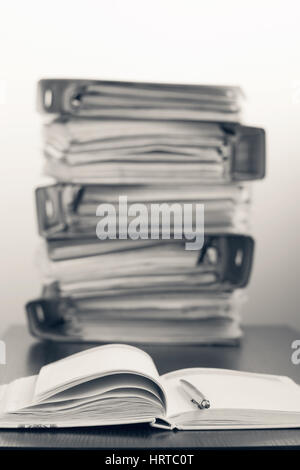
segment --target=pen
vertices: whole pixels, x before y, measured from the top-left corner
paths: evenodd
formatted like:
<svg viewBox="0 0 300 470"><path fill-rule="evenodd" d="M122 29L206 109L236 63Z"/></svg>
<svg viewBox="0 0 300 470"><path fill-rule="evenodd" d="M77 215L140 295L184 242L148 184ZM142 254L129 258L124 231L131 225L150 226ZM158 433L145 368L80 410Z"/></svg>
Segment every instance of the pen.
<svg viewBox="0 0 300 470"><path fill-rule="evenodd" d="M180 378L180 382L184 390L188 395L190 398L192 403L198 406L199 409L205 409L210 408L210 402L196 387L186 380Z"/></svg>

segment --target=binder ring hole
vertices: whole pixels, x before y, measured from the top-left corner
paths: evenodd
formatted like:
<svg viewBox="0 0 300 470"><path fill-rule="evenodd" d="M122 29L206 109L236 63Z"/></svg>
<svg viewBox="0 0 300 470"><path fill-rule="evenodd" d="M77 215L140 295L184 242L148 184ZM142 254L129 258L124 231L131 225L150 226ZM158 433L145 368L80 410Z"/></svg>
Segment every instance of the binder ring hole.
<svg viewBox="0 0 300 470"><path fill-rule="evenodd" d="M210 264L216 265L218 261L218 252L216 248L214 247L209 247L206 252L207 258Z"/></svg>
<svg viewBox="0 0 300 470"><path fill-rule="evenodd" d="M80 97L78 96L74 96L73 98L72 96L71 104L73 108L79 108L80 104L81 104L80 101Z"/></svg>
<svg viewBox="0 0 300 470"><path fill-rule="evenodd" d="M53 93L51 89L47 89L44 94L44 104L46 108L50 108L52 106L53 100Z"/></svg>
<svg viewBox="0 0 300 470"><path fill-rule="evenodd" d="M40 305L37 305L36 310L36 314L37 318L40 323L44 322L45 318L44 312Z"/></svg>
<svg viewBox="0 0 300 470"><path fill-rule="evenodd" d="M47 218L52 219L52 218L54 215L54 208L53 203L50 199L46 199L45 204L45 210Z"/></svg>
<svg viewBox="0 0 300 470"><path fill-rule="evenodd" d="M243 261L243 252L240 248L236 253L235 258L235 265L237 266L241 266Z"/></svg>

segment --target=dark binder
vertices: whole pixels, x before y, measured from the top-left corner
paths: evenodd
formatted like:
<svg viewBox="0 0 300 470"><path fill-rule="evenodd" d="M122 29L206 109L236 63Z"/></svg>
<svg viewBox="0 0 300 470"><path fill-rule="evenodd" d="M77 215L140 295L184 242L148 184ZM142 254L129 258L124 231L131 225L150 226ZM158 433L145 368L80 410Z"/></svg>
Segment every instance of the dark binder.
<svg viewBox="0 0 300 470"><path fill-rule="evenodd" d="M122 152L116 148L110 157L104 150L100 151L98 158L91 163L90 158L94 159L97 152L86 152L80 153L80 144L65 143L64 148L56 149L51 130L50 139L45 150L46 172L49 176L66 183L107 184L119 185L126 184L142 184L163 185L172 183L185 185L196 184L204 185L257 180L265 177L265 133L263 129L259 128L227 123L210 125L218 135L217 140L198 137L201 132L201 125L198 124L199 129L193 130L195 137L200 139L197 144L190 143L189 137L185 137L186 144L199 153L197 157L190 157L186 154L178 155L170 147L166 146L163 153L159 153L160 145L160 138L151 137L154 150L158 148L158 153L147 153L146 149L132 146L133 154L140 151L140 155L133 162L130 154L122 156ZM214 153L216 161L208 163L205 159L205 155L200 154L210 151ZM54 122L53 126L61 126L61 131L68 126L68 121ZM97 139L101 132L101 125L98 133L94 133L93 138ZM67 150L71 146L77 145L77 151ZM167 168L165 163L166 154L169 158ZM117 129L119 124L117 120L115 126ZM80 164L75 162L80 157ZM178 152L181 146L177 146Z"/></svg>
<svg viewBox="0 0 300 470"><path fill-rule="evenodd" d="M254 241L252 237L242 235L227 234L223 235L206 235L204 239L204 244L199 253L197 262L197 251L195 258L195 265L189 268L189 272L188 276L201 276L202 273L208 272L215 277L213 281L200 281L196 283L197 289L206 290L230 290L238 288L243 288L248 284L251 272L254 253ZM151 258L151 249L160 245L162 252L177 247L178 253L184 252L185 248L185 240L156 240L149 245L144 245L142 240L134 242L129 239L121 244L116 240L106 248L106 241L92 240L70 240L48 241L47 245L48 257L52 260L53 266L57 262L83 258L88 263L90 258L96 256L101 265L101 256L108 256L111 254L117 254L121 261L124 252L130 253L133 260L135 255L140 249L148 251ZM60 248L68 248L68 245L75 249L76 255L64 256L58 258L54 256L56 250ZM90 243L93 247L90 254L82 255L82 249L87 254L86 248ZM170 273L166 278L166 282L171 283L172 277ZM141 267L141 274L147 275L147 271ZM118 276L117 266L116 268L116 276ZM97 253L97 246L100 248ZM197 272L197 265L199 269Z"/></svg>
<svg viewBox="0 0 300 470"><path fill-rule="evenodd" d="M240 235L225 235L221 236L206 236L203 248L200 252L198 262L199 265L206 262L211 262L210 257L210 251L212 254L213 260L216 264L216 271L220 286L227 290L239 288L243 288L248 284L252 268L254 253L254 241L252 237ZM208 256L208 261L205 260Z"/></svg>
<svg viewBox="0 0 300 470"><path fill-rule="evenodd" d="M152 321L148 319L146 324L152 327L152 335L148 335L144 320L128 319L109 318L110 312L106 315L100 314L95 326L87 329L84 320L78 323L75 312L71 313L74 308L68 299L50 298L43 297L27 303L26 310L29 329L33 336L41 340L48 340L56 342L87 343L98 343L125 342L133 344L187 344L237 346L240 342L242 333L234 316L220 317L214 317L201 320L188 320L184 319L173 321L154 320L152 325ZM175 339L168 333L175 327L180 332L183 328L188 333L187 338ZM116 339L107 338L106 333L101 330L101 323L110 326L110 331L117 335ZM129 338L122 332L122 325L132 330L137 328L137 333ZM210 329L210 335L206 334ZM82 313L84 319L86 314Z"/></svg>
<svg viewBox="0 0 300 470"><path fill-rule="evenodd" d="M144 187L155 192L155 188L148 186L119 186L117 190L113 186L59 184L40 187L35 192L39 234L46 239L87 238L92 238L96 236L96 226L99 219L96 215L96 207L103 202L107 202L118 205L117 199L118 195L127 194L134 194L137 190L137 195L133 202L143 202L150 205L152 201L142 199L138 190ZM197 199L186 198L181 201L176 200L165 200L162 194L160 202L193 202L203 203L205 207L205 230L210 233L214 232L219 233L229 232L242 233L247 232L247 218L249 202L249 191L241 185L225 185L221 186L215 186L216 192L210 188L196 187ZM235 215L239 212L243 213L237 223ZM186 195L190 195L191 187L187 189ZM205 194L201 200L202 189ZM210 212L210 203L214 208ZM186 193L181 192L181 197ZM128 197L128 205L131 202ZM218 203L218 210L215 209Z"/></svg>
<svg viewBox="0 0 300 470"><path fill-rule="evenodd" d="M204 120L238 122L243 94L239 87L157 83L108 81L98 80L62 79L41 79L38 85L38 110L42 112L75 116L106 118L113 117L123 117L135 119L143 117L147 119L184 119L193 120L197 119Z"/></svg>
<svg viewBox="0 0 300 470"><path fill-rule="evenodd" d="M90 254L88 254L91 244L90 240L78 242L76 246L73 241L69 252L69 241L59 242L48 242L48 257L52 259L52 253L60 252L60 257L48 262L44 268L44 282L49 283L48 273L51 273L51 282L56 281L57 295L64 297L87 297L99 294L120 296L127 292L131 295L140 291L149 292L167 292L174 293L186 286L196 292L226 292L246 287L250 278L253 257L254 243L252 237L233 235L205 236L203 249L196 251L185 251L185 240L167 240L151 242L146 245L143 240L136 241L128 240L124 241L114 240L112 244L110 242L95 240ZM124 264L124 258L132 260L135 266L133 271ZM176 269L170 259L181 259ZM109 258L113 259L113 265L106 263ZM78 272L74 282L73 272ZM64 258L64 253L72 254ZM80 271L75 269L80 263ZM151 265L151 260L156 258L155 262Z"/></svg>

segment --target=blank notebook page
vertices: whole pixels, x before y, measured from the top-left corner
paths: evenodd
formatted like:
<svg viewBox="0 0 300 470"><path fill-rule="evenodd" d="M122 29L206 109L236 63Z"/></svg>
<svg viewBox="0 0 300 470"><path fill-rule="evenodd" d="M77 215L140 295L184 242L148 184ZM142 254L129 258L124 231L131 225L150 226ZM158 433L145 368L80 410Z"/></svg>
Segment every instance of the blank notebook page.
<svg viewBox="0 0 300 470"><path fill-rule="evenodd" d="M168 416L182 412L195 410L195 406L191 403L189 398L180 384L180 378L187 380L197 388L210 401L212 409L251 409L300 412L300 387L290 379L286 377L223 370L201 369L187 369L180 371L175 371L174 373L166 374L162 379L168 395Z"/></svg>

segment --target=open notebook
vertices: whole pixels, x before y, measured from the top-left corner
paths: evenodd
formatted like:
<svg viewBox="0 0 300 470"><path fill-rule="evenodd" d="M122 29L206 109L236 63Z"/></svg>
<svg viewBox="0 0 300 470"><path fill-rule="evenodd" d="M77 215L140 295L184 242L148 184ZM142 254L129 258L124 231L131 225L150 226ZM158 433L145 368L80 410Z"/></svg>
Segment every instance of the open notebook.
<svg viewBox="0 0 300 470"><path fill-rule="evenodd" d="M179 370L160 376L153 361L149 355L140 349L122 344L114 344L89 349L43 367L37 375L18 379L0 388L0 427L69 427L111 425L148 422L153 426L168 429L226 429L249 428L279 428L300 427L300 387L290 379L285 377L217 369L198 368ZM188 381L210 400L211 408L201 410L191 402L191 398L182 386L181 378Z"/></svg>

